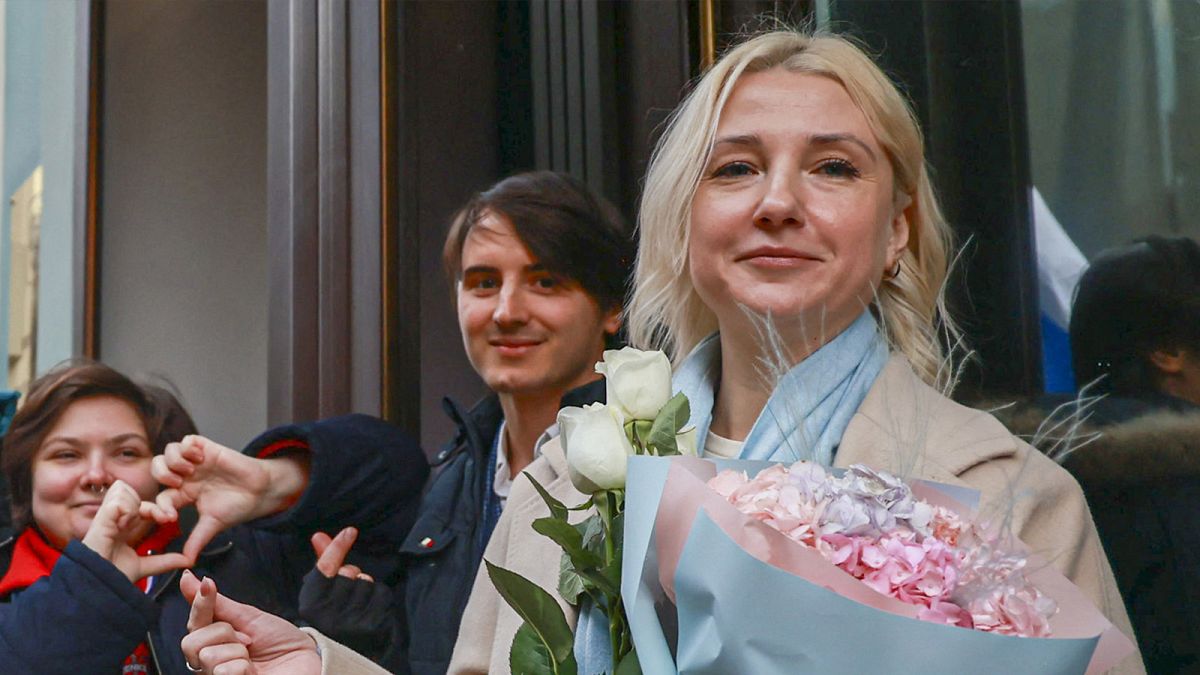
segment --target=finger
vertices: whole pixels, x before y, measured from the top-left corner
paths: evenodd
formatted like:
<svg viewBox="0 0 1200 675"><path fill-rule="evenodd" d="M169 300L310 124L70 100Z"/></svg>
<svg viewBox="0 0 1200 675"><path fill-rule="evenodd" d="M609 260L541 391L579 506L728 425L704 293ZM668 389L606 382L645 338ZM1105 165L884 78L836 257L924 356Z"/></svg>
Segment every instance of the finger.
<svg viewBox="0 0 1200 675"><path fill-rule="evenodd" d="M235 661L223 663L212 669L212 675L252 675L256 672L251 664L248 660L240 659Z"/></svg>
<svg viewBox="0 0 1200 675"><path fill-rule="evenodd" d="M193 603L194 599L200 588L200 580L189 570L184 570L180 579L180 589L185 599L189 604Z"/></svg>
<svg viewBox="0 0 1200 675"><path fill-rule="evenodd" d="M181 553L167 553L140 557L140 566L139 570L141 578L157 575L172 570L188 567L192 562Z"/></svg>
<svg viewBox="0 0 1200 675"><path fill-rule="evenodd" d="M169 470L182 477L190 477L195 471L197 463L190 458L194 453L185 454L180 444L170 444L162 455Z"/></svg>
<svg viewBox="0 0 1200 675"><path fill-rule="evenodd" d="M357 580L362 581L369 583L374 583L374 579L370 574L359 572L355 577Z"/></svg>
<svg viewBox="0 0 1200 675"><path fill-rule="evenodd" d="M223 525L217 520L205 514L201 514L183 547L183 554L194 561L211 540L224 529Z"/></svg>
<svg viewBox="0 0 1200 675"><path fill-rule="evenodd" d="M209 442L207 438L199 435L189 435L184 437L180 444L180 452L182 456L195 464L202 464L206 456L205 446Z"/></svg>
<svg viewBox="0 0 1200 675"><path fill-rule="evenodd" d="M217 591L215 583L211 579L205 578L200 583L199 591L193 598L187 626L189 632L211 625L213 621Z"/></svg>
<svg viewBox="0 0 1200 675"><path fill-rule="evenodd" d="M332 537L325 533L318 531L311 536L310 541L315 553L318 557L324 554L326 549L332 541Z"/></svg>
<svg viewBox="0 0 1200 675"><path fill-rule="evenodd" d="M214 621L228 623L234 631L242 633L245 638L244 642L250 642L249 638L243 629L256 620L271 616L267 612L252 606L236 602L217 592L215 596L213 616ZM185 598L194 605L195 601L200 597L198 593L202 582L195 577L190 571L184 571L180 581L180 586ZM205 579L210 583L213 581Z"/></svg>
<svg viewBox="0 0 1200 675"><path fill-rule="evenodd" d="M117 479L109 486L105 496L105 500L112 499L124 499L130 495L136 496L136 493L130 485L122 480Z"/></svg>
<svg viewBox="0 0 1200 675"><path fill-rule="evenodd" d="M143 519L140 514L138 508L139 504L126 507L133 509L130 513L122 514L118 520L118 526L121 533L121 539L126 542L140 542L149 532L155 525L154 521Z"/></svg>
<svg viewBox="0 0 1200 675"><path fill-rule="evenodd" d="M160 524L172 521L166 513L161 510L154 502L145 501L140 503L139 508L139 515L143 518L148 519Z"/></svg>
<svg viewBox="0 0 1200 675"><path fill-rule="evenodd" d="M249 653L245 644L235 641L211 644L200 649L197 663L202 667L216 672L216 668L221 665L240 660L249 660Z"/></svg>
<svg viewBox="0 0 1200 675"><path fill-rule="evenodd" d="M317 568L325 577L332 577L340 573L339 568L343 566L346 557L357 538L358 532L355 527L347 527L338 533L323 552L317 562Z"/></svg>
<svg viewBox="0 0 1200 675"><path fill-rule="evenodd" d="M110 486L103 503L105 505L111 505L118 519L125 520L130 516L138 514L141 500L135 491L128 485L120 481L116 482Z"/></svg>
<svg viewBox="0 0 1200 675"><path fill-rule="evenodd" d="M181 494L179 491L169 488L158 493L155 497L154 502L157 507L157 511L162 514L162 518L166 521L174 521L178 519L178 513L176 503L179 499Z"/></svg>
<svg viewBox="0 0 1200 675"><path fill-rule="evenodd" d="M183 478L175 474L167 467L166 460L163 455L157 455L152 459L151 466L151 476L159 483L170 488L178 488L182 486L183 482Z"/></svg>
<svg viewBox="0 0 1200 675"><path fill-rule="evenodd" d="M337 575L351 579L355 579L363 572L360 568L354 565L345 565L338 568Z"/></svg>
<svg viewBox="0 0 1200 675"><path fill-rule="evenodd" d="M222 644L236 643L241 641L237 637L238 633L226 622L215 622L210 625L199 628L187 634L182 638L180 646L186 660L193 665L201 664L200 652L207 647Z"/></svg>

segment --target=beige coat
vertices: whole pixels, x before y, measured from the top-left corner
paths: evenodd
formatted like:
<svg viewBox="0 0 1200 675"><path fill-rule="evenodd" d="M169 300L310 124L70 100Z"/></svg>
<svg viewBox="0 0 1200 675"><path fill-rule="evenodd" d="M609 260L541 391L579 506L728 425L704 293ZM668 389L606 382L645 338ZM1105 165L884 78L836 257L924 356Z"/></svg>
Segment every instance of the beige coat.
<svg viewBox="0 0 1200 675"><path fill-rule="evenodd" d="M917 377L903 357L893 355L845 431L834 462L839 468L860 463L905 475L980 490L982 515L1002 516L1011 510L1014 532L1088 594L1099 609L1121 630L1132 637L1132 630L1082 492L1074 480L1065 470L1014 436L988 414L959 405L935 392ZM518 478L484 556L488 560L525 576L556 596L560 551L556 544L531 529L532 520L547 515L545 506L527 479ZM497 594L481 565L462 622L449 673L509 673L508 656L511 642L522 621ZM556 439L544 445L542 457L528 469L549 492L571 506L586 499L571 486L561 446ZM1109 672L1134 674L1146 672L1136 654ZM574 625L576 610L559 598L570 622ZM922 448L922 452L899 452L897 448Z"/></svg>
<svg viewBox="0 0 1200 675"><path fill-rule="evenodd" d="M322 675L389 675L388 671L351 649L334 641L312 628L302 628L316 642L322 658Z"/></svg>

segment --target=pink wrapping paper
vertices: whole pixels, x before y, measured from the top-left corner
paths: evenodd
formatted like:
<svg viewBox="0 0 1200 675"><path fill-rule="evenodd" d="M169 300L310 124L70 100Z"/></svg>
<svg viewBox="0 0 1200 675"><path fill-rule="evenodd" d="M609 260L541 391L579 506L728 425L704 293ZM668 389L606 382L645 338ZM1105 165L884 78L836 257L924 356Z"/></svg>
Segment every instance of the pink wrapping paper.
<svg viewBox="0 0 1200 675"><path fill-rule="evenodd" d="M820 553L793 541L773 528L740 512L706 484L717 472L716 465L707 460L691 457L672 458L655 523L655 536L659 565L659 580L667 596L674 602L674 579L680 556L698 512L702 509L734 541L749 554L760 561L872 608L917 620L917 607L879 593L826 560ZM1043 592L1058 604L1059 610L1049 622L1054 636L1060 638L1089 638L1101 635L1087 671L1088 675L1104 672L1134 650L1133 643L1101 614L1082 591L1037 555L1030 553L1026 576ZM917 498L952 509L968 518L973 514L961 504L936 488L936 484L911 480L910 485ZM1018 542L1023 552L1029 550Z"/></svg>

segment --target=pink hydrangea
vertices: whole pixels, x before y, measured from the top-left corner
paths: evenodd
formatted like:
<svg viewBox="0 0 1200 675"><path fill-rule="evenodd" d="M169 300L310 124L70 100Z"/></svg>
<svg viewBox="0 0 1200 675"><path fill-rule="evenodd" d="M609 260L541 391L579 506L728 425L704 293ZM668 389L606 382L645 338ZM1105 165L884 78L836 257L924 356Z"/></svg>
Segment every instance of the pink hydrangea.
<svg viewBox="0 0 1200 675"><path fill-rule="evenodd" d="M832 563L882 594L922 608L920 619L971 627L971 615L949 600L957 584L961 553L931 536L919 541L913 532L898 532L878 538L856 537L837 534L824 535L818 548Z"/></svg>
<svg viewBox="0 0 1200 675"><path fill-rule="evenodd" d="M722 471L708 485L741 512L776 529L798 543L820 552L828 561L880 593L919 607L918 619L1010 635L1045 637L1050 635L1049 618L1056 610L1055 604L1027 581L1022 571L1027 559L984 537L982 528L952 511L915 499L907 485L892 475L855 465L840 478L811 463L801 461L792 466L774 465L749 478L744 472Z"/></svg>

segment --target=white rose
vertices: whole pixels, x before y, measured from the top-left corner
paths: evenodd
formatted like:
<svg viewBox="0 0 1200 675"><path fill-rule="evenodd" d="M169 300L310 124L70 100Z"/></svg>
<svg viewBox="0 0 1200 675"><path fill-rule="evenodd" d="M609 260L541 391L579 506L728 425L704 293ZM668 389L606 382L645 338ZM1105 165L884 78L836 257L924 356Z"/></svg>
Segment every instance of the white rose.
<svg viewBox="0 0 1200 675"><path fill-rule="evenodd" d="M606 350L603 354L603 360L596 364L596 371L606 377L607 404L615 407L628 419L653 420L671 397L671 367L666 355L660 351L644 351L626 347L620 350Z"/></svg>
<svg viewBox="0 0 1200 675"><path fill-rule="evenodd" d="M578 491L588 494L607 489L619 489L625 486L627 457L635 452L624 430L620 410L594 402L586 407L566 407L559 411L558 420L564 452L567 460L569 477Z"/></svg>
<svg viewBox="0 0 1200 675"><path fill-rule="evenodd" d="M682 430L676 436L677 449L681 455L693 456L697 456L697 433L695 427L689 427Z"/></svg>

